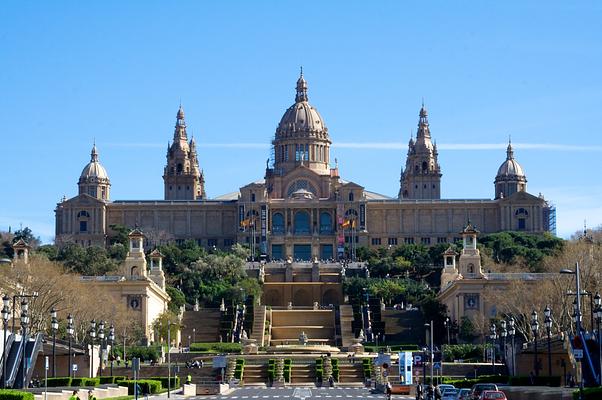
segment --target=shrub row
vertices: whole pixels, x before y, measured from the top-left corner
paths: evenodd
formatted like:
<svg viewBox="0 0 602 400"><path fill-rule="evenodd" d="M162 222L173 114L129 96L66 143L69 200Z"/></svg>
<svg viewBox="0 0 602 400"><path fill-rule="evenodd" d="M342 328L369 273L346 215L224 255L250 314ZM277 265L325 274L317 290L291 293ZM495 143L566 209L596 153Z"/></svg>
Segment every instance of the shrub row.
<svg viewBox="0 0 602 400"><path fill-rule="evenodd" d="M363 360L362 358L362 363L364 375L364 379L370 379L372 370L372 363L370 359L366 358L364 358Z"/></svg>
<svg viewBox="0 0 602 400"><path fill-rule="evenodd" d="M103 376L98 378L100 382L100 384L113 384L117 382L117 381L126 380L127 380L127 377L123 376Z"/></svg>
<svg viewBox="0 0 602 400"><path fill-rule="evenodd" d="M34 400L34 396L32 393L15 390L7 389L0 389L0 400Z"/></svg>
<svg viewBox="0 0 602 400"><path fill-rule="evenodd" d="M145 379L153 380L161 382L162 388L168 388L168 387L172 389L180 387L180 377L176 376L172 376L171 378L165 377L150 377ZM168 379L169 381L169 386L168 383Z"/></svg>
<svg viewBox="0 0 602 400"><path fill-rule="evenodd" d="M154 380L150 380L144 379L146 380L136 380L138 381L130 380L126 380L117 382L119 386L128 386L128 395L134 395L135 385L137 384L142 392L141 394L155 394L162 390L162 386L160 381Z"/></svg>
<svg viewBox="0 0 602 400"><path fill-rule="evenodd" d="M275 359L269 359L268 362L268 380L269 382L273 382L275 378Z"/></svg>
<svg viewBox="0 0 602 400"><path fill-rule="evenodd" d="M99 378L80 378L60 377L55 378L47 378L47 387L61 387L65 386L69 387L69 386L73 387L88 386L97 386L101 383Z"/></svg>
<svg viewBox="0 0 602 400"><path fill-rule="evenodd" d="M598 400L602 398L602 387L592 387L590 388L584 388L583 391L583 400ZM575 400L579 399L579 390L577 390L573 392L573 399Z"/></svg>
<svg viewBox="0 0 602 400"><path fill-rule="evenodd" d="M222 343L216 342L218 343L192 343L190 346L190 352L201 352L224 353L240 353L242 349L242 345L239 343L222 342Z"/></svg>
<svg viewBox="0 0 602 400"><path fill-rule="evenodd" d="M236 359L236 363L234 373L234 378L241 380L242 379L244 375L244 371L245 361L244 359Z"/></svg>
<svg viewBox="0 0 602 400"><path fill-rule="evenodd" d="M546 376L533 377L527 376L514 376L509 379L508 384L515 386L527 386L531 385L540 386L548 386L559 387L561 384L561 376L554 376L550 377Z"/></svg>
<svg viewBox="0 0 602 400"><path fill-rule="evenodd" d="M285 359L284 362L283 375L285 382L290 383L291 379L291 373L292 363L292 359Z"/></svg>
<svg viewBox="0 0 602 400"><path fill-rule="evenodd" d="M339 381L340 370L339 369L338 359L332 359L331 361L332 365L333 375L334 380L337 382Z"/></svg>

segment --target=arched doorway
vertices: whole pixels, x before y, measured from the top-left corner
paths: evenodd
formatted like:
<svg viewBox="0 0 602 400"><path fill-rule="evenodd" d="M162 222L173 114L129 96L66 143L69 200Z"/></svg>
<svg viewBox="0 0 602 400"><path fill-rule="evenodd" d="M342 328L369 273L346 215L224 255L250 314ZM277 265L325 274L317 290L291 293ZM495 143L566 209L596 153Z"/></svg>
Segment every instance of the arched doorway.
<svg viewBox="0 0 602 400"><path fill-rule="evenodd" d="M282 306L281 301L281 296L279 291L275 289L270 289L265 293L264 298L264 305L269 306Z"/></svg>
<svg viewBox="0 0 602 400"><path fill-rule="evenodd" d="M293 296L293 306L312 306L312 298L308 290L304 289L300 289L296 290Z"/></svg>
<svg viewBox="0 0 602 400"><path fill-rule="evenodd" d="M322 305L323 305L327 306L331 304L337 306L335 305L339 305L340 299L339 300L339 295L337 291L333 289L328 289L323 293L322 300Z"/></svg>

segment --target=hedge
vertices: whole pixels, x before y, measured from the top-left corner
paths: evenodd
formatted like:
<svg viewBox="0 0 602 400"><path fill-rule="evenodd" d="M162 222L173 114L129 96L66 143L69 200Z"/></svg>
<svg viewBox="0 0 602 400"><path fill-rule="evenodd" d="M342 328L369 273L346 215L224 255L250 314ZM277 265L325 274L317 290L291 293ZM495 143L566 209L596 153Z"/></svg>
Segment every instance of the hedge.
<svg viewBox="0 0 602 400"><path fill-rule="evenodd" d="M180 377L176 376L172 376L171 378L165 377L149 377L145 379L151 380L155 380L161 382L162 388L168 388L168 379L170 384L169 387L172 389L180 387Z"/></svg>
<svg viewBox="0 0 602 400"><path fill-rule="evenodd" d="M128 386L128 395L134 395L135 384L138 384L143 394L155 394L162 390L162 386L160 381L154 380L148 380L139 380L135 381L133 380L129 380L119 381L118 384L120 386Z"/></svg>
<svg viewBox="0 0 602 400"><path fill-rule="evenodd" d="M34 396L32 393L15 390L9 389L0 389L0 400L34 400Z"/></svg>
<svg viewBox="0 0 602 400"><path fill-rule="evenodd" d="M286 359L285 358L284 363L283 375L285 382L290 383L291 381L291 375L292 359Z"/></svg>
<svg viewBox="0 0 602 400"><path fill-rule="evenodd" d="M509 384L515 386L528 386L532 385L537 386L548 386L559 387L561 384L561 376L554 376L550 377L546 376L533 377L527 376L515 376L509 378Z"/></svg>
<svg viewBox="0 0 602 400"><path fill-rule="evenodd" d="M223 353L240 353L242 350L242 346L240 343L220 342L214 343L192 343L190 346L190 352L200 352Z"/></svg>
<svg viewBox="0 0 602 400"><path fill-rule="evenodd" d="M584 388L583 391L583 400L598 400L602 398L602 387L592 387L590 388ZM579 399L579 390L577 390L573 392L573 399L575 400Z"/></svg>
<svg viewBox="0 0 602 400"><path fill-rule="evenodd" d="M77 387L78 386L98 386L100 382L99 383L99 378L87 378L83 377L85 378L72 378L71 381L71 386Z"/></svg>
<svg viewBox="0 0 602 400"><path fill-rule="evenodd" d="M239 379L239 380L243 379L244 373L245 360L243 359L236 359L236 363L234 373L234 378Z"/></svg>
<svg viewBox="0 0 602 400"><path fill-rule="evenodd" d="M72 378L68 377L58 377L54 378L48 378L47 381L47 386L50 387L67 387L71 386L71 382Z"/></svg>

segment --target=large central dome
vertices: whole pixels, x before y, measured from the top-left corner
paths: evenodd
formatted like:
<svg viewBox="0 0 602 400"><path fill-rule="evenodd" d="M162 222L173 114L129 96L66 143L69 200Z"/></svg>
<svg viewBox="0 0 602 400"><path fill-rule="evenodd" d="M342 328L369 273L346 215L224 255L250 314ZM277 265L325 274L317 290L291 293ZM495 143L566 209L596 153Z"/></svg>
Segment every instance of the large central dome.
<svg viewBox="0 0 602 400"><path fill-rule="evenodd" d="M316 108L309 104L307 92L308 86L302 72L297 82L296 90L295 103L286 110L276 130L276 139L308 137L330 141L328 135L328 129Z"/></svg>
<svg viewBox="0 0 602 400"><path fill-rule="evenodd" d="M329 174L329 149L331 142L328 134L328 130L320 114L308 101L307 86L302 70L296 86L295 103L287 109L278 125L273 142L274 169L277 174L283 175L300 166L308 167L318 174Z"/></svg>

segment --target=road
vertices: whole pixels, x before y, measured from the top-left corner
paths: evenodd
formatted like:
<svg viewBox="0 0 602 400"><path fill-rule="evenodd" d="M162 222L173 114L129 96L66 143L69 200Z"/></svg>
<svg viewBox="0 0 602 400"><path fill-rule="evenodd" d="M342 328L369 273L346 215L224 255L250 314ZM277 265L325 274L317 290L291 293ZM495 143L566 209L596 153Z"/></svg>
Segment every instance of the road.
<svg viewBox="0 0 602 400"><path fill-rule="evenodd" d="M360 387L312 388L301 387L293 388L289 387L283 388L276 388L270 387L266 388L252 387L245 387L237 389L226 395L221 395L199 396L194 398L199 400L204 399L218 400L221 399L246 400L281 399L304 400L318 399L331 400L356 399L386 399L386 395L382 394L374 394L370 393L370 389ZM394 395L394 399L412 399L415 397Z"/></svg>

